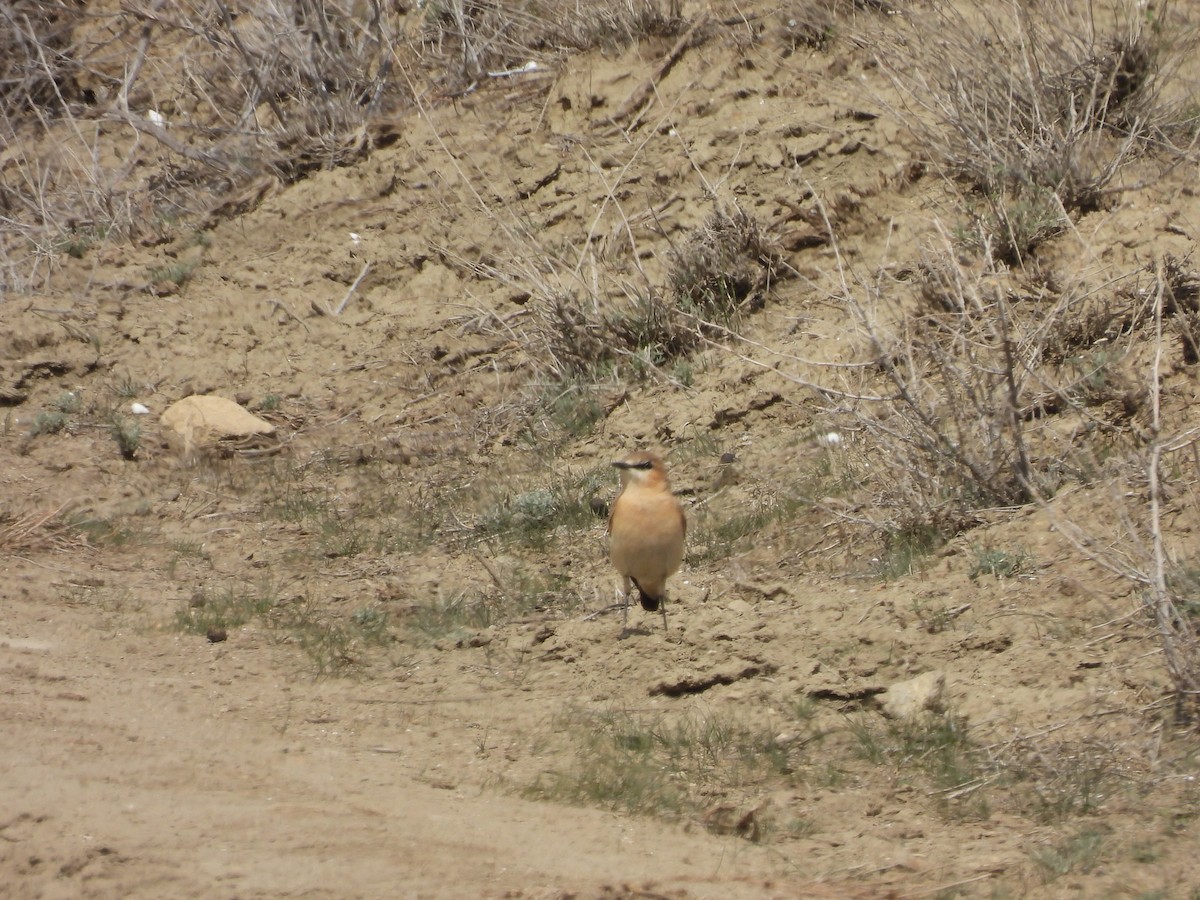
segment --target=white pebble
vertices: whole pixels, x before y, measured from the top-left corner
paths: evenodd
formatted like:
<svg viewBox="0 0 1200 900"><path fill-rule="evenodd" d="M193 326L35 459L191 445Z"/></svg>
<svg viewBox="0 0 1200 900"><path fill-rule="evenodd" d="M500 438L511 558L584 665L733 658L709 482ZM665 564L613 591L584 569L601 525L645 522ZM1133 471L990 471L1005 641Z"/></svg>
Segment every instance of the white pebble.
<svg viewBox="0 0 1200 900"><path fill-rule="evenodd" d="M151 412L149 408L142 404L137 402L133 402L130 407L131 411L134 415L146 415Z"/></svg>

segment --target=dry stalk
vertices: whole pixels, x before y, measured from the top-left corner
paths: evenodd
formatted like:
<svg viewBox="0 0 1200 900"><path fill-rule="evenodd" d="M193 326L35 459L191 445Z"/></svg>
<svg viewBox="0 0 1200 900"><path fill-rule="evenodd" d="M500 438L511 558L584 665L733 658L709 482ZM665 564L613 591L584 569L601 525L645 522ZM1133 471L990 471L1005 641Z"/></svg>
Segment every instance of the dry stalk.
<svg viewBox="0 0 1200 900"><path fill-rule="evenodd" d="M59 519L63 513L73 505L73 501L69 501L50 511L42 513L33 512L13 521L0 530L0 547L6 554L14 555L59 548L71 543L66 536L67 526Z"/></svg>
<svg viewBox="0 0 1200 900"><path fill-rule="evenodd" d="M1160 375L1163 351L1163 313L1166 294L1166 281L1161 267L1158 274L1158 289L1155 302L1155 356L1151 373L1152 435L1147 466L1150 505L1148 526L1150 531L1152 547L1149 600L1168 672L1172 680L1180 706L1190 714L1200 711L1200 641L1197 637L1197 626L1193 618L1183 615L1175 601L1175 594L1168 588L1167 570L1168 566L1162 531L1161 514L1161 457L1163 445L1161 438L1161 394Z"/></svg>
<svg viewBox="0 0 1200 900"><path fill-rule="evenodd" d="M1147 142L1160 140L1172 113L1163 99L1163 84L1171 66L1165 38L1146 23L1162 16L1165 4L1141 17L1130 9L1124 21L1108 26L1099 24L1094 9L1062 0L1031 6L1014 2L964 11L948 2L936 2L927 16L914 14L909 24L877 53L903 98L903 107L893 111L918 134L933 159L989 196L1029 200L1042 191L1059 198L1067 210L1096 208L1129 156Z"/></svg>

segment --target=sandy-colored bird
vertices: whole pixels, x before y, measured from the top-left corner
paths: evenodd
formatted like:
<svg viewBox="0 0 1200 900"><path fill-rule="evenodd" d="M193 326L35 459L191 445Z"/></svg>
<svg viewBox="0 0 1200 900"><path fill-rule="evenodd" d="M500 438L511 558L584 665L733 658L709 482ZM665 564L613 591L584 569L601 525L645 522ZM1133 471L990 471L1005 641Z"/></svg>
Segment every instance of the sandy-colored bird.
<svg viewBox="0 0 1200 900"><path fill-rule="evenodd" d="M682 507L672 493L663 461L654 453L636 452L613 463L620 471L621 490L611 510L608 527L610 538L610 560L624 579L624 624L627 624L631 585L637 586L642 607L651 612L661 609L665 628L667 624L665 605L667 578L679 570L683 558L686 533L686 520Z"/></svg>

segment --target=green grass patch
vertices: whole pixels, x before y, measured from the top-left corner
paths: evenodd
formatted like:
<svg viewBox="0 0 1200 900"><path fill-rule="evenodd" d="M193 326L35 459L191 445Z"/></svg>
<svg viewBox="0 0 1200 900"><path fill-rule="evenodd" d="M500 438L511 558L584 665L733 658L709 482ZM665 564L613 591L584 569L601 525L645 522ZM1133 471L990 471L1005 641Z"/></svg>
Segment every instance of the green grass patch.
<svg viewBox="0 0 1200 900"><path fill-rule="evenodd" d="M1031 856L1038 868L1044 882L1049 883L1068 874L1085 874L1096 869L1104 857L1106 846L1106 834L1102 830L1094 828L1085 828L1057 844L1037 850Z"/></svg>
<svg viewBox="0 0 1200 900"><path fill-rule="evenodd" d="M1032 555L1023 548L1004 549L981 546L976 546L974 550L974 559L969 574L971 581L984 576L991 576L997 579L1008 579L1032 572L1036 565Z"/></svg>
<svg viewBox="0 0 1200 900"><path fill-rule="evenodd" d="M922 526L904 529L886 536L880 555L872 560L873 575L880 580L887 581L919 573L924 569L933 553L944 544L945 537L935 528Z"/></svg>
<svg viewBox="0 0 1200 900"><path fill-rule="evenodd" d="M298 647L318 675L341 674L365 664L368 648L388 645L393 639L387 612L374 606L363 606L346 617L335 616L307 595L282 600L271 581L264 581L252 586L229 585L215 590L201 589L176 611L174 623L179 630L205 636L214 641L223 641L234 631L252 623L257 624L275 640Z"/></svg>
<svg viewBox="0 0 1200 900"><path fill-rule="evenodd" d="M585 530L595 524L596 516L591 507L592 499L612 486L613 478L609 467L602 465L578 474L555 475L549 473L542 486L523 491L494 494L492 499L477 516L474 531L477 538L496 539L529 548L541 549L549 544L556 532Z"/></svg>
<svg viewBox="0 0 1200 900"><path fill-rule="evenodd" d="M691 711L679 715L647 713L616 709L595 712L571 708L555 719L553 731L566 736L573 748L571 766L542 773L523 793L531 798L596 806L616 811L675 820L701 814L718 802L745 803L767 784L792 782L808 741L780 738L781 730L754 725L730 713Z"/></svg>
<svg viewBox="0 0 1200 900"><path fill-rule="evenodd" d="M444 639L460 639L471 633L488 627L493 623L495 606L482 597L461 594L448 598L442 598L416 606L406 620L406 627L419 643L428 645Z"/></svg>

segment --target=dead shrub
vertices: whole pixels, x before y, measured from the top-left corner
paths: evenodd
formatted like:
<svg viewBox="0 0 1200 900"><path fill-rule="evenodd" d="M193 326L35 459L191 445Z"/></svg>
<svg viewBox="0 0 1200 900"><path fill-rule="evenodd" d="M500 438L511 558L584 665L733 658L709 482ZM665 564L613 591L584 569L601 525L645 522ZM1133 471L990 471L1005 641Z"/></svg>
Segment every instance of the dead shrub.
<svg viewBox="0 0 1200 900"><path fill-rule="evenodd" d="M1110 23L1089 3L1055 0L1048 3L961 7L937 1L928 13L908 10L901 26L876 54L903 96L902 107L892 111L917 136L928 159L984 197L987 212L977 220L997 259L1019 262L1035 245L1060 230L1066 213L1098 209L1119 186L1116 179L1123 166L1152 143L1160 146L1179 114L1165 97L1164 86L1171 71L1195 40L1189 35L1172 46L1160 26L1167 4L1145 11L1126 5Z"/></svg>
<svg viewBox="0 0 1200 900"><path fill-rule="evenodd" d="M1143 407L1146 397L1127 376L1118 346L1108 340L1106 326L1118 320L1120 330L1146 324L1147 298L1117 284L1099 294L1078 283L1065 290L1050 278L1023 291L986 262L970 268L959 259L947 238L943 249L927 253L918 269L911 300L904 286L883 281L846 292L872 369L853 403L842 398L831 412L862 436L870 465L864 469L880 525L892 534L931 529L946 537L977 523L981 510L1025 504L1054 493L1063 481L1096 471L1095 455L1090 440L1136 444L1125 423ZM880 376L886 388L874 392L870 386Z"/></svg>
<svg viewBox="0 0 1200 900"><path fill-rule="evenodd" d="M654 0L606 0L586 4L566 3L561 0L526 0L516 3L499 0L448 0L427 3L420 35L423 58L438 61L436 82L443 91L459 92L490 76L520 69L527 64L569 51L579 51L602 47L624 47L644 37L675 35L683 24L678 0L665 3Z"/></svg>
<svg viewBox="0 0 1200 900"><path fill-rule="evenodd" d="M27 114L39 109L52 107L64 100L79 100L82 94L74 80L76 65L73 47L73 30L85 16L81 6L64 2L45 2L41 0L15 0L0 7L0 106L7 114L20 113Z"/></svg>
<svg viewBox="0 0 1200 900"><path fill-rule="evenodd" d="M729 206L717 203L703 224L669 254L666 288L644 282L636 289L623 287L605 300L596 289L564 291L542 290L543 296L535 304L535 344L543 348L538 363L560 380L622 364L635 375L692 353L710 339L718 339L736 327L740 317L761 307L782 267L782 258L775 240L754 216L736 203Z"/></svg>
<svg viewBox="0 0 1200 900"><path fill-rule="evenodd" d="M1179 338L1183 362L1190 365L1200 362L1200 274L1190 267L1190 257L1184 258L1167 255L1162 263L1164 294L1164 315L1172 317L1173 326Z"/></svg>
<svg viewBox="0 0 1200 900"><path fill-rule="evenodd" d="M80 12L71 4L18 4L0 14L0 142L18 148L0 176L0 211L12 225L0 246L0 260L14 289L30 289L47 276L59 251L81 255L90 243L165 230L173 223L249 209L278 184L294 181L314 169L348 164L370 151L367 119L387 103L403 103L404 93L392 75L401 12L378 2L271 0L234 11L224 0L191 0L162 10L125 7L106 18Z"/></svg>
<svg viewBox="0 0 1200 900"><path fill-rule="evenodd" d="M742 313L762 308L766 295L781 269L782 260L778 244L753 215L735 202L730 208L718 203L701 227L679 248L673 248L668 276L675 302L683 311L704 321L731 328Z"/></svg>

